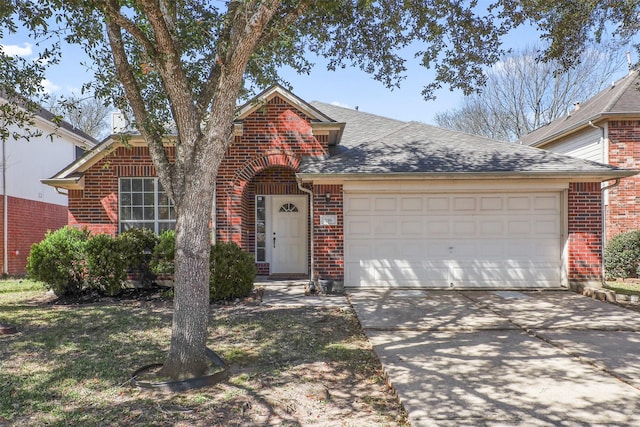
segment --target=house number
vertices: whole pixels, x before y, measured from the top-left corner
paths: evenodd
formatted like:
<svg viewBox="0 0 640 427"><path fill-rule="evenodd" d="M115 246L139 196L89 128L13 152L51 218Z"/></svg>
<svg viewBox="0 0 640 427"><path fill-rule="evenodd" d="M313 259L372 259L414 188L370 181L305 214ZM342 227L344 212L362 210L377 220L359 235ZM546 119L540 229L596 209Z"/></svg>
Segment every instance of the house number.
<svg viewBox="0 0 640 427"><path fill-rule="evenodd" d="M320 218L320 225L324 226L328 226L337 225L337 216L335 215L321 215Z"/></svg>

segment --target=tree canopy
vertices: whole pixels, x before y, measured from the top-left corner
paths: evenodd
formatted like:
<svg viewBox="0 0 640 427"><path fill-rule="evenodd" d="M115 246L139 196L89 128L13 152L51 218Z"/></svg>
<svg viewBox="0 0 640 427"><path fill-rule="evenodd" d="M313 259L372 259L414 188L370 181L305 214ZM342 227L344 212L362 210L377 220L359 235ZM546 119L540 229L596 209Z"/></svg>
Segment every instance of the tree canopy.
<svg viewBox="0 0 640 427"><path fill-rule="evenodd" d="M174 317L170 350L162 370L172 378L202 373L206 365L205 348L207 339L209 259L209 223L213 184L222 158L232 139L232 123L238 100L249 90L279 81L278 68L287 65L304 74L311 70L308 52L328 59L328 68L358 67L389 88L398 87L407 71L407 56L416 55L424 66L435 69L436 80L425 83L423 95L428 98L442 85L469 93L485 83L484 70L503 56L502 40L509 30L524 23L534 24L551 42L544 57L558 58L569 67L586 41L599 38L612 25L619 37L627 37L637 31L638 2L602 2L594 1L498 0L486 5L473 0L388 1L354 0L90 0L86 1L50 0L31 1L14 0L0 4L0 37L17 29L16 18L41 44L43 61L33 65L0 52L0 88L7 90L14 86L16 95L28 96L46 63L56 62L61 40L83 46L89 57L97 78L91 88L100 97L110 98L115 106L127 112L147 143L162 185L175 204L177 213ZM170 161L164 146L167 123L173 123L178 132L175 160Z"/></svg>

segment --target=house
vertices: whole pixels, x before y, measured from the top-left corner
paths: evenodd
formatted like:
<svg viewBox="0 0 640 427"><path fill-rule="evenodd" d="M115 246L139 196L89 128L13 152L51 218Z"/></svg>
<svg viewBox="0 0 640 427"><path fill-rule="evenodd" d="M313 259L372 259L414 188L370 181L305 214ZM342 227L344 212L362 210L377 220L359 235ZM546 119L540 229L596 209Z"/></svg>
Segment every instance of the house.
<svg viewBox="0 0 640 427"><path fill-rule="evenodd" d="M35 112L33 123L28 126L30 130L38 132L39 136L31 137L28 141L9 137L3 144L2 157L2 182L0 206L2 213L0 234L3 243L0 251L2 255L3 275L21 275L26 273L26 265L31 245L41 241L48 230L56 230L68 224L67 197L64 193L42 183L41 179L48 177L79 157L84 151L91 148L97 143L95 139L64 121L58 125L53 122L54 115L47 110L41 109ZM2 129L10 134L23 134L24 131L13 125ZM8 103L6 99L0 97L0 103Z"/></svg>
<svg viewBox="0 0 640 427"><path fill-rule="evenodd" d="M233 241L255 256L259 274L280 277L300 276L342 282L347 287L519 288L554 288L601 280L601 182L635 175L634 171L412 122L399 121L322 103L309 103L276 85L239 109L235 126L235 140L219 169L212 212L212 241ZM108 139L43 183L69 191L70 224L113 235L131 226L146 226L158 231L172 227L175 212L157 180L145 143L135 134L125 148L116 136ZM170 156L175 147L166 146Z"/></svg>
<svg viewBox="0 0 640 427"><path fill-rule="evenodd" d="M633 69L629 74L588 100L575 104L574 110L562 117L524 136L519 142L525 145L629 169L640 169L640 73ZM623 180L617 185L607 190L605 198L605 226L607 240L619 233L640 229L640 178L635 176Z"/></svg>

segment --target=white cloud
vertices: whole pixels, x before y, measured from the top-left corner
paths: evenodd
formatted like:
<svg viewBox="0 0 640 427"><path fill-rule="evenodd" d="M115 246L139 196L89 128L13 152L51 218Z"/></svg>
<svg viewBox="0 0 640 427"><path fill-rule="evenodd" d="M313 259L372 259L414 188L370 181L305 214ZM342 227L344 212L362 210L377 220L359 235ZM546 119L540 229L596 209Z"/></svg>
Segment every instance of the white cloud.
<svg viewBox="0 0 640 427"><path fill-rule="evenodd" d="M18 45L0 45L0 47L5 54L9 56L14 56L27 57L33 54L32 44L24 42L22 46Z"/></svg>
<svg viewBox="0 0 640 427"><path fill-rule="evenodd" d="M60 86L56 85L48 79L44 79L42 82L42 85L44 89L44 92L48 94L59 91L61 88Z"/></svg>

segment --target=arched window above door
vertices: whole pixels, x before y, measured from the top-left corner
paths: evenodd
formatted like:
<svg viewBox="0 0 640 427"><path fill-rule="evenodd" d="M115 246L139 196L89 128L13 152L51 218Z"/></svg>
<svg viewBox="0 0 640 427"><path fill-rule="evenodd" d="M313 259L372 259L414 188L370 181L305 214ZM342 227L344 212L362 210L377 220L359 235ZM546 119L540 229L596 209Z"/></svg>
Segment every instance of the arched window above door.
<svg viewBox="0 0 640 427"><path fill-rule="evenodd" d="M279 212L298 212L298 209L296 205L291 203L285 203L280 207Z"/></svg>

